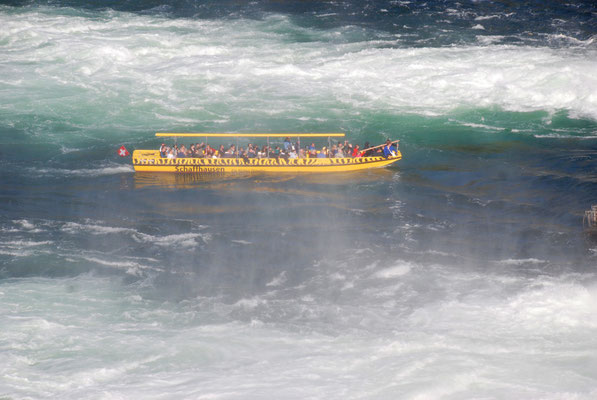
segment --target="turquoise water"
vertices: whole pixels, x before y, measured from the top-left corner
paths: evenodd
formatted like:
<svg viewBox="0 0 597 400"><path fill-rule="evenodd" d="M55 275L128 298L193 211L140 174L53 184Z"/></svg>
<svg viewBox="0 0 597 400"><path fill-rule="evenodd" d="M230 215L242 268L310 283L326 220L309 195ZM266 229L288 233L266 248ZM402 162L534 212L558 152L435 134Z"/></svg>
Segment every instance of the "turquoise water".
<svg viewBox="0 0 597 400"><path fill-rule="evenodd" d="M596 367L597 241L582 231L582 213L596 203L597 61L595 11L589 3L566 4L405 2L253 3L184 1L167 3L5 2L0 7L0 319L0 398L307 398L442 399L481 398L592 399L597 393ZM390 168L348 174L305 176L257 175L207 178L134 173L129 159L117 157L117 148L158 148L157 132L345 132L353 144L399 139L404 159Z"/></svg>

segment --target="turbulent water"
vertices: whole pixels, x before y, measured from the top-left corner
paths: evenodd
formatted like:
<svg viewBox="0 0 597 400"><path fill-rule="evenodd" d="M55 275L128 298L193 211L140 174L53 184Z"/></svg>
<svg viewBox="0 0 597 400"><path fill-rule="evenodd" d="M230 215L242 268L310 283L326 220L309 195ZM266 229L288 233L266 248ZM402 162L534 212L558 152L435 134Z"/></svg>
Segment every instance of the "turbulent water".
<svg viewBox="0 0 597 400"><path fill-rule="evenodd" d="M582 215L597 199L597 12L593 2L395 1L284 2L280 1L58 1L1 1L0 9L0 397L4 399L42 398L169 399L592 399L597 397L597 240L583 232ZM204 178L133 173L129 158L118 158L117 148L158 148L157 132L345 132L353 144L399 139L404 159L391 168L339 175L260 175Z"/></svg>

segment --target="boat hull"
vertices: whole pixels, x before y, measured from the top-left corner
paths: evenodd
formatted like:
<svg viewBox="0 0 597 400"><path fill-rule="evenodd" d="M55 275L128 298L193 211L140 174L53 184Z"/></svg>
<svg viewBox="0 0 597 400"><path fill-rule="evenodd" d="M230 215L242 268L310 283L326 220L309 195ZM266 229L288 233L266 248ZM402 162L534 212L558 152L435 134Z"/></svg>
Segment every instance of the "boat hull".
<svg viewBox="0 0 597 400"><path fill-rule="evenodd" d="M329 158L306 158L294 159L272 158L260 159L254 158L245 160L241 158L185 158L169 159L160 157L159 151L145 150L135 150L133 154L133 165L136 172L154 172L212 174L243 172L290 172L294 173L305 172L344 172L383 167L402 159L401 153L398 151L396 156L389 157Z"/></svg>

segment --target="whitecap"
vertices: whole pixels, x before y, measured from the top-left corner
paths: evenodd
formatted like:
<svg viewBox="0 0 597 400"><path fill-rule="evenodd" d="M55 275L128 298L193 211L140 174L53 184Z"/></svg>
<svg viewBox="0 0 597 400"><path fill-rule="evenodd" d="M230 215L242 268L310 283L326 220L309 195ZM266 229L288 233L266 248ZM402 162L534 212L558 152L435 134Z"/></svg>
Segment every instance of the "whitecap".
<svg viewBox="0 0 597 400"><path fill-rule="evenodd" d="M33 251L23 250L8 250L0 249L0 254L5 255L7 255L17 257L26 257L30 256L35 253L31 252Z"/></svg>
<svg viewBox="0 0 597 400"><path fill-rule="evenodd" d="M459 121L451 119L450 120L451 122L455 122L463 126L469 126L467 127L486 129L486 130L501 131L505 129L503 127L499 127L483 124L468 122Z"/></svg>
<svg viewBox="0 0 597 400"><path fill-rule="evenodd" d="M23 219L24 220L13 220L13 223L20 225L21 225L22 228L29 230L33 230L35 227L36 226L27 220Z"/></svg>
<svg viewBox="0 0 597 400"><path fill-rule="evenodd" d="M207 243L211 239L211 235L208 233L195 233L175 234L163 236L155 236L141 233L137 233L135 236L136 240L144 242L152 243L156 245L163 246L195 247L198 243L196 239L200 239L203 243Z"/></svg>
<svg viewBox="0 0 597 400"><path fill-rule="evenodd" d="M269 282L265 286L272 287L277 287L283 285L287 280L286 271L283 271L275 277Z"/></svg>
<svg viewBox="0 0 597 400"><path fill-rule="evenodd" d="M412 265L406 263L403 264L397 265L392 267L383 269L375 272L372 276L376 278L382 278L386 279L398 277L408 274L412 270Z"/></svg>
<svg viewBox="0 0 597 400"><path fill-rule="evenodd" d="M26 247L32 247L46 245L54 243L53 241L43 241L21 240L16 240L18 241L14 241L0 242L0 245L5 245L11 247L19 247L17 248Z"/></svg>
<svg viewBox="0 0 597 400"><path fill-rule="evenodd" d="M121 227L116 227L101 225L94 223L83 224L74 222L69 222L62 225L62 230L69 233L86 232L95 235L108 235L120 233L129 234L134 241L141 242L152 243L161 246L169 246L173 245L183 247L193 247L198 244L197 239L200 239L204 244L211 240L211 234L204 232L200 233L196 232L159 236L142 233L134 229ZM207 226L199 225L198 229L205 229Z"/></svg>
<svg viewBox="0 0 597 400"><path fill-rule="evenodd" d="M94 234L98 235L111 234L125 232L135 232L134 230L126 228L112 227L94 224L82 224L74 222L66 222L62 227L63 231L72 233L75 231L85 231Z"/></svg>
<svg viewBox="0 0 597 400"><path fill-rule="evenodd" d="M485 46L493 45L493 44L501 42L506 37L499 35L487 35L483 34L485 35L480 35L476 36L477 42Z"/></svg>
<svg viewBox="0 0 597 400"><path fill-rule="evenodd" d="M112 268L125 270L126 273L132 275L137 276L141 276L143 270L148 270L161 271L161 269L150 266L145 265L132 261L127 261L126 259L118 260L119 256L113 258L117 260L107 260L96 257L90 256L80 256L81 259L104 266L112 267Z"/></svg>
<svg viewBox="0 0 597 400"><path fill-rule="evenodd" d="M549 134L534 134L533 137L540 139L547 139L545 138L552 139L575 139L582 140L597 139L597 135L569 135L563 134L551 133Z"/></svg>
<svg viewBox="0 0 597 400"><path fill-rule="evenodd" d="M134 168L130 165L121 164L123 165L115 165L100 167L92 169L70 169L48 168L36 168L31 171L37 175L46 176L69 176L90 177L121 174L134 172Z"/></svg>
<svg viewBox="0 0 597 400"><path fill-rule="evenodd" d="M248 245L252 244L252 242L244 240L231 240L232 243L235 243L243 245Z"/></svg>
<svg viewBox="0 0 597 400"><path fill-rule="evenodd" d="M245 298L241 299L234 304L235 307L241 308L247 310L255 309L256 308L264 303L264 300L258 297L254 297L250 298Z"/></svg>
<svg viewBox="0 0 597 400"><path fill-rule="evenodd" d="M515 265L534 264L543 264L548 262L545 260L538 259L534 258L528 258L526 259L506 259L497 261L498 263L506 265Z"/></svg>
<svg viewBox="0 0 597 400"><path fill-rule="evenodd" d="M491 19L500 18L500 16L496 15L489 15L487 16L479 16L475 17L475 20L478 21L483 20L487 20Z"/></svg>

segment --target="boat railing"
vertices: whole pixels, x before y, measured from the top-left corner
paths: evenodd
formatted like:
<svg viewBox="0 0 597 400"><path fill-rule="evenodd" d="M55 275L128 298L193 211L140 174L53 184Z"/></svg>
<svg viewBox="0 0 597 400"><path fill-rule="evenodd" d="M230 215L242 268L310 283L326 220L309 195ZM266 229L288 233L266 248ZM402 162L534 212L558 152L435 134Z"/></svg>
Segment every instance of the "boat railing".
<svg viewBox="0 0 597 400"><path fill-rule="evenodd" d="M208 145L208 138L220 138L224 137L231 138L235 138L234 155L230 158L243 158L239 154L239 137L246 138L250 137L255 138L263 138L267 141L265 158L271 158L270 149L271 151L270 138L289 138L294 137L297 139L298 149L296 149L297 154L297 158L301 158L299 151L301 147L301 138L318 138L327 137L328 143L328 149L332 148L331 138L338 138L345 137L345 133L256 133L175 133L157 132L155 137L173 137L175 141L175 146L179 137L190 137L205 138L204 144ZM369 151L377 149L387 145L387 142L380 145L370 147L360 150L360 154L364 155ZM399 140L390 141L390 145L394 145L397 151ZM228 158L226 155L220 154L218 158ZM351 158L350 153L345 157Z"/></svg>

